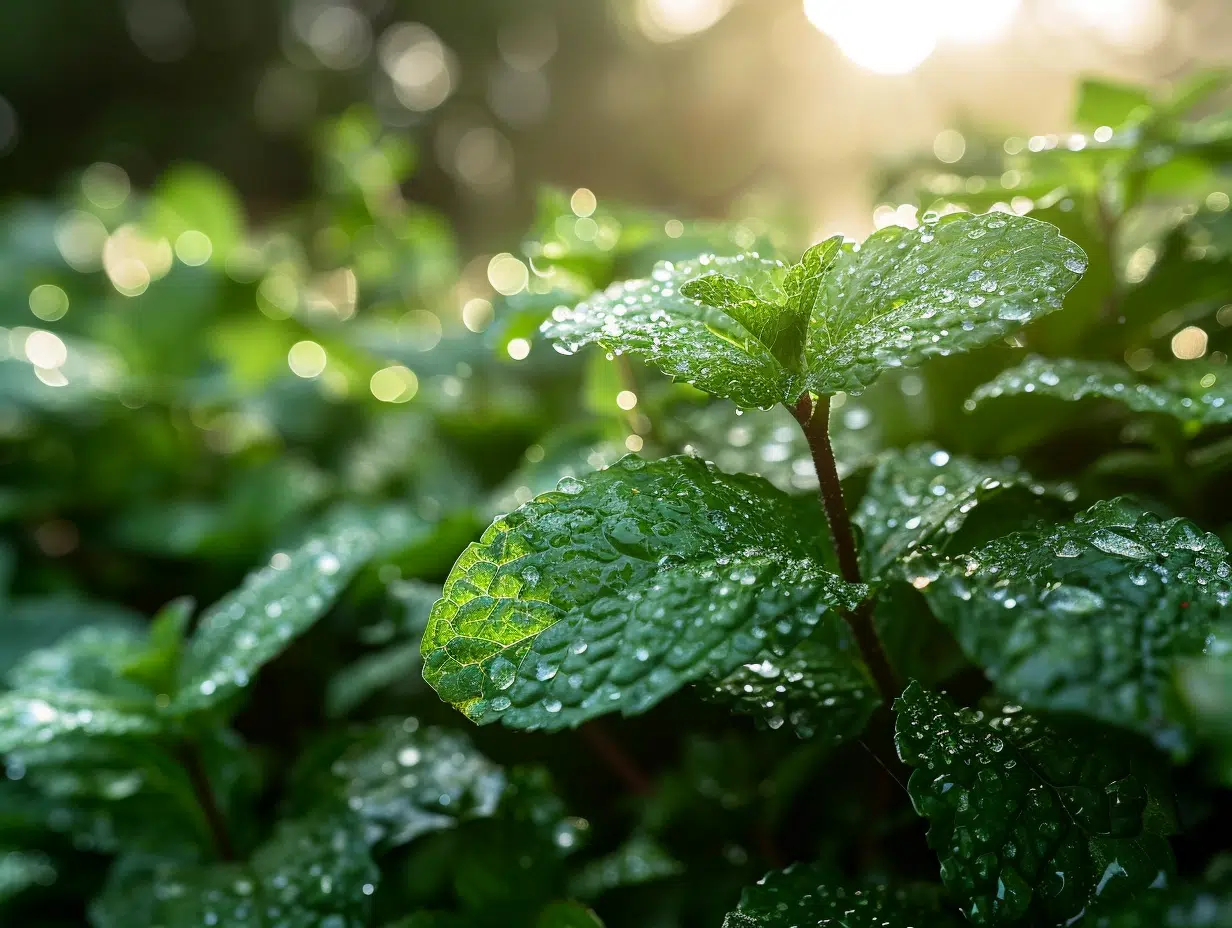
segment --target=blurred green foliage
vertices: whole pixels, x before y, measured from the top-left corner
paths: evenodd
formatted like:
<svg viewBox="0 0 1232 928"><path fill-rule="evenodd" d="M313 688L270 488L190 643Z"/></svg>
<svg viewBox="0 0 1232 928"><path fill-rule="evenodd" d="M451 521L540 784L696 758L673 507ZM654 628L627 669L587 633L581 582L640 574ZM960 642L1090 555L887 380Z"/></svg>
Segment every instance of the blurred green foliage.
<svg viewBox="0 0 1232 928"><path fill-rule="evenodd" d="M784 494L812 503L817 481L804 439L783 410L741 412L624 356L563 359L536 333L555 308L697 254L798 254L808 242L755 222L690 221L544 191L533 227L499 262L466 263L447 220L410 196L419 154L362 106L319 126L310 198L270 216L204 166L176 165L143 190L99 164L69 178L61 196L7 202L0 220L0 691L0 920L12 925L138 925L703 926L775 924L772 887L936 883L938 867L905 790L861 742L812 737L818 729L681 692L646 714L550 735L475 728L422 684L418 648L430 604L459 554L494 517L633 452L701 454L725 471L762 474ZM927 542L959 557L1041 517L1062 517L1118 494L1232 542L1232 437L1226 417L1197 417L1203 398L1227 394L1232 333L1232 123L1218 104L1227 82L1204 75L1165 97L1095 82L1083 88L1074 124L1091 134L992 142L943 174L922 160L886 176L886 198L934 211L1005 209L1051 222L1091 258L1063 309L978 351L893 370L859 394L835 396L831 432L849 504L882 557ZM1159 693L1192 742L1173 756L1180 832L1170 838L1177 884L1142 905L1227 906L1226 875L1216 866L1231 822L1228 654L1213 646L1160 670ZM893 664L970 706L990 693L950 607L919 591L919 572L888 580L878 617ZM1180 383L1199 404L1123 402L1114 387L1009 391L968 404L974 392L1029 352L1098 365L1114 384ZM865 897L864 913L953 911L954 900L927 888ZM998 484L963 497L929 471L941 452ZM885 521L919 509L914 480L946 497L915 535ZM744 895L740 889L795 860L811 863ZM1090 912L1084 924L1138 924L1132 912ZM835 899L820 893L809 919L833 918ZM1112 710L1074 723L1104 735ZM737 701L757 680L723 680ZM928 816L948 821L947 797Z"/></svg>

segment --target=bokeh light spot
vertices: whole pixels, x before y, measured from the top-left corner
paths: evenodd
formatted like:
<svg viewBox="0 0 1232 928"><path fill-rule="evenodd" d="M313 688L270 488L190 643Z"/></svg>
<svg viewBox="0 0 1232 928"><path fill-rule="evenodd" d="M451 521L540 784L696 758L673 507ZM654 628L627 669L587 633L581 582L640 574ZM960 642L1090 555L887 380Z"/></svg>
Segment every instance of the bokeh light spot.
<svg viewBox="0 0 1232 928"><path fill-rule="evenodd" d="M288 352L288 366L296 376L307 379L317 378L324 370L327 363L327 353L321 345L311 340L303 340L294 344Z"/></svg>
<svg viewBox="0 0 1232 928"><path fill-rule="evenodd" d="M394 365L379 370L372 375L369 384L370 392L378 401L390 403L405 403L414 397L418 390L418 379L413 371L401 365Z"/></svg>
<svg viewBox="0 0 1232 928"><path fill-rule="evenodd" d="M55 321L61 319L67 312L69 308L69 298L63 289L53 284L41 284L32 289L29 296L29 306L32 313L38 318L44 321Z"/></svg>
<svg viewBox="0 0 1232 928"><path fill-rule="evenodd" d="M1208 343L1208 335L1202 328L1195 326L1189 326L1182 329L1173 336L1171 342L1171 349L1174 356L1179 359L1186 360L1193 360L1201 358L1206 354Z"/></svg>

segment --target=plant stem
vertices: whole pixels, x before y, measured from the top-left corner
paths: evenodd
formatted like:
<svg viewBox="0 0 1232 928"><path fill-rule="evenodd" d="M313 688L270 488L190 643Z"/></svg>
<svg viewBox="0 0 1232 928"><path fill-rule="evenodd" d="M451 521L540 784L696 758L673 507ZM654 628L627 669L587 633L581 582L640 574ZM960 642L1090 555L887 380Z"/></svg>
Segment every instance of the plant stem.
<svg viewBox="0 0 1232 928"><path fill-rule="evenodd" d="M819 483L819 491L843 579L850 583L863 583L857 550L829 435L830 396L820 396L815 404L810 394L805 393L793 411L807 438ZM873 602L869 598L854 610L844 615L886 704L899 694L900 688L877 634L873 621Z"/></svg>
<svg viewBox="0 0 1232 928"><path fill-rule="evenodd" d="M219 857L225 861L234 861L236 856L225 818L218 804L202 760L198 747L192 742L185 742L180 750L181 759L207 824Z"/></svg>

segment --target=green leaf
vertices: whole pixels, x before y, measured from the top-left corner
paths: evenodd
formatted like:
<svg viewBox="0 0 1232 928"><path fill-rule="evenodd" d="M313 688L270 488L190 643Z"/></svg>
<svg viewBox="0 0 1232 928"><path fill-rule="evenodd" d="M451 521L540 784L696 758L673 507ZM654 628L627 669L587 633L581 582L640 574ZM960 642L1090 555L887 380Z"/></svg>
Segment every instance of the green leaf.
<svg viewBox="0 0 1232 928"><path fill-rule="evenodd" d="M1147 734L1163 748L1184 754L1191 740L1170 696L1172 674L1178 659L1199 656L1215 644L1212 634L1232 595L1232 575L1222 543L1184 519L1163 520L1118 501L1102 501L1066 524L1013 534L939 565L925 554L905 564L940 620L951 628L968 658L984 668L1004 696L1034 708L1080 713Z"/></svg>
<svg viewBox="0 0 1232 928"><path fill-rule="evenodd" d="M1182 421L1199 423L1207 426L1232 422L1232 376L1226 367L1183 362L1172 365L1154 365L1141 377L1118 364L1031 356L1021 364L1001 373L992 381L977 388L967 403L968 410L990 398L1023 394L1039 394L1072 401L1095 397L1114 400L1137 412L1161 413Z"/></svg>
<svg viewBox="0 0 1232 928"><path fill-rule="evenodd" d="M572 309L557 309L542 329L565 354L591 343L639 357L674 377L746 407L767 407L779 401L791 407L805 389L824 395L862 390L887 369L918 365L929 357L973 349L1014 331L1032 319L1055 310L1086 268L1086 254L1046 223L1009 214L995 213L977 217L963 213L931 218L916 231L893 226L873 234L861 246L843 245L832 239L812 248L794 269L751 255L658 265L651 279L620 283ZM808 312L804 377L799 376L798 326Z"/></svg>
<svg viewBox="0 0 1232 928"><path fill-rule="evenodd" d="M698 684L705 690L712 687L710 698L726 703L736 712L753 715L770 729L777 729L788 723L798 736L838 744L860 733L880 701L876 687L845 624L828 623L781 657L771 656L743 665L720 680Z"/></svg>
<svg viewBox="0 0 1232 928"><path fill-rule="evenodd" d="M59 690L93 692L104 694L128 703L144 703L151 699L152 693L135 682L124 678L123 669L134 653L146 648L146 636L126 626L85 627L60 639L52 646L30 652L9 671L6 682L17 691L38 692Z"/></svg>
<svg viewBox="0 0 1232 928"><path fill-rule="evenodd" d="M169 242L183 251L186 247L220 267L239 244L244 234L245 220L243 204L226 179L207 168L197 165L180 165L164 173L160 178L150 200L148 225L152 233L166 237ZM199 233L209 240L204 246L194 241L179 239L186 233Z"/></svg>
<svg viewBox="0 0 1232 928"><path fill-rule="evenodd" d="M1221 880L1210 880L1201 884L1182 884L1143 894L1127 905L1098 907L1081 923L1090 928L1223 928L1232 923L1232 883L1225 877Z"/></svg>
<svg viewBox="0 0 1232 928"><path fill-rule="evenodd" d="M692 261L658 263L650 278L615 284L571 309L557 308L541 330L561 353L572 354L587 344L599 344L612 353L625 353L643 360L676 379L687 382L713 395L727 397L744 407L768 407L781 402L794 402L804 387L799 375L783 367L772 351L722 308L687 296L682 287L705 274L718 274L765 297L778 291L776 282L786 270L781 263L751 255L728 258L705 256ZM714 299L720 298L716 284Z"/></svg>
<svg viewBox="0 0 1232 928"><path fill-rule="evenodd" d="M841 235L832 237L810 247L803 255L800 262L788 270L783 286L788 308L806 321L825 312L826 308L823 299L826 276L832 266L842 253L844 239Z"/></svg>
<svg viewBox="0 0 1232 928"><path fill-rule="evenodd" d="M87 624L97 627L117 627L133 630L140 628L143 623L141 615L125 608L108 603L85 600L72 596L59 595L43 597L22 597L0 603L0 676L7 676L10 669L32 651L48 647Z"/></svg>
<svg viewBox="0 0 1232 928"><path fill-rule="evenodd" d="M574 902L559 902L551 904L541 912L534 928L604 928L603 923L594 912L584 906Z"/></svg>
<svg viewBox="0 0 1232 928"><path fill-rule="evenodd" d="M570 895L587 900L596 898L610 890L670 878L684 872L684 865L671 856L656 840L644 834L636 834L614 851L583 866L570 882Z"/></svg>
<svg viewBox="0 0 1232 928"><path fill-rule="evenodd" d="M940 857L942 881L974 925L1070 924L1096 899L1124 899L1168 879L1175 866L1166 835L1176 829L1163 764L1122 736L1092 728L1052 730L1014 705L992 713L956 709L948 699L912 682L895 705L897 750L903 761L914 768L907 787L916 811L931 821L927 840Z"/></svg>
<svg viewBox="0 0 1232 928"><path fill-rule="evenodd" d="M763 300L750 288L734 279L716 274L708 274L685 283L680 289L681 294L704 305L719 308L738 322L787 369L800 371L808 317L808 312L790 304L782 306Z"/></svg>
<svg viewBox="0 0 1232 928"><path fill-rule="evenodd" d="M428 832L450 828L467 819L490 817L496 813L507 783L503 770L478 752L464 733L422 726L415 717L384 720L361 732L329 768L333 783L315 783L314 795L341 795L363 823L368 844L384 849L401 846Z"/></svg>
<svg viewBox="0 0 1232 928"><path fill-rule="evenodd" d="M391 512L389 521L367 521L358 512L354 518L339 518L325 533L313 538L290 553L276 552L268 565L251 574L240 588L205 610L185 654L180 673L180 690L173 703L176 712L200 711L215 706L249 683L253 674L326 613L357 571L396 539L410 535L413 528Z"/></svg>
<svg viewBox="0 0 1232 928"><path fill-rule="evenodd" d="M955 534L973 509L994 496L1014 488L1024 488L1036 495L1053 494L1069 501L1077 497L1074 488L1037 482L1014 462L986 463L955 455L929 444L884 454L873 471L867 491L852 518L863 532L865 556L873 575L879 574L890 564L923 545L940 542L943 536Z"/></svg>
<svg viewBox="0 0 1232 928"><path fill-rule="evenodd" d="M1212 759L1215 774L1224 785L1232 787L1232 651L1220 646L1211 646L1211 655L1181 662L1177 669L1176 683L1178 698L1188 715L1188 725L1208 749ZM1232 641L1232 631L1225 625L1215 633L1215 640L1221 644Z"/></svg>
<svg viewBox="0 0 1232 928"><path fill-rule="evenodd" d="M882 928L886 926L921 928L959 928L962 920L941 908L935 893L924 890L906 890L874 885L857 889L834 886L830 875L816 865L794 864L785 870L768 873L757 885L744 889L738 908L727 915L723 928L803 928L807 926L840 926L844 928Z"/></svg>
<svg viewBox="0 0 1232 928"><path fill-rule="evenodd" d="M148 708L124 703L106 695L81 690L47 689L28 691L24 690L0 694L0 755L28 745L45 744L56 739L74 736L88 737L154 735L163 727L152 711L153 703Z"/></svg>
<svg viewBox="0 0 1232 928"><path fill-rule="evenodd" d="M1074 118L1075 124L1089 131L1102 126L1117 128L1129 121L1131 116L1142 118L1152 113L1151 100L1146 90L1140 87L1115 83L1106 80L1089 78L1080 82Z"/></svg>
<svg viewBox="0 0 1232 928"><path fill-rule="evenodd" d="M360 638L367 644L389 645L382 650L363 656L341 670L329 681L325 696L326 711L330 717L337 718L348 714L380 691L401 684L404 690L422 688L420 645L432 606L440 595L440 586L414 581L401 581L388 586L391 599L402 607L402 614L398 622L382 621L360 632Z"/></svg>
<svg viewBox="0 0 1232 928"><path fill-rule="evenodd" d="M165 926L169 928L209 925L237 928L365 928L371 899L380 875L370 856L357 822L336 818L288 822L279 826L272 838L255 853L250 863L192 867L160 864L150 868L138 860L117 863L103 895L94 903L91 913L95 928L131 928L135 925Z"/></svg>
<svg viewBox="0 0 1232 928"><path fill-rule="evenodd" d="M190 597L182 597L166 604L151 621L147 646L124 663L121 673L127 678L140 683L156 693L168 693L172 690L187 631L196 602Z"/></svg>
<svg viewBox="0 0 1232 928"><path fill-rule="evenodd" d="M0 847L0 905L33 887L41 886L46 888L54 883L57 876L57 870L46 854Z"/></svg>
<svg viewBox="0 0 1232 928"><path fill-rule="evenodd" d="M845 584L821 566L816 503L793 500L759 478L725 474L697 458L671 457L650 464L632 455L582 481L571 479L496 522L457 560L431 616L424 639L425 677L441 697L483 724L499 718L512 727L558 729L616 709L628 715L644 712L684 684L708 674L723 674L760 657L768 647L785 650L822 622L841 622L831 608L852 608L866 593L862 586Z"/></svg>
<svg viewBox="0 0 1232 928"><path fill-rule="evenodd" d="M807 386L813 393L859 392L887 369L917 366L929 357L967 351L992 342L1061 307L1063 297L1078 282L1088 263L1082 250L1045 222L1002 213L975 216L956 212L911 229L891 225L873 234L861 246L846 245L825 276L818 300L825 310L812 315L806 354L809 362Z"/></svg>

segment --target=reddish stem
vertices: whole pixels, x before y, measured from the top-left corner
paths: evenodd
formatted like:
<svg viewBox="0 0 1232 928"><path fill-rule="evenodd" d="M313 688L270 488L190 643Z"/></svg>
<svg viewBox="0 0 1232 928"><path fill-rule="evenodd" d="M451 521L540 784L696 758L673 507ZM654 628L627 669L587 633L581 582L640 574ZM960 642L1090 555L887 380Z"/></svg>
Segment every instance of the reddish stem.
<svg viewBox="0 0 1232 928"><path fill-rule="evenodd" d="M819 483L819 491L843 579L851 583L863 583L858 554L829 435L830 396L821 396L815 404L810 394L805 393L792 410L808 441ZM887 704L899 694L900 689L873 623L873 602L869 598L851 612L845 612L844 617L851 628L864 658L883 697Z"/></svg>

